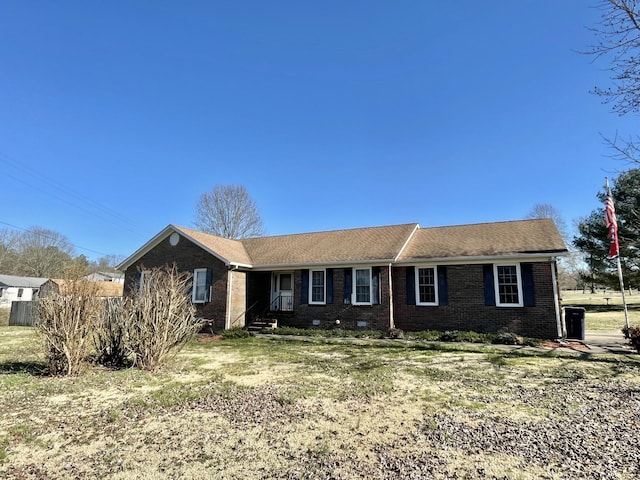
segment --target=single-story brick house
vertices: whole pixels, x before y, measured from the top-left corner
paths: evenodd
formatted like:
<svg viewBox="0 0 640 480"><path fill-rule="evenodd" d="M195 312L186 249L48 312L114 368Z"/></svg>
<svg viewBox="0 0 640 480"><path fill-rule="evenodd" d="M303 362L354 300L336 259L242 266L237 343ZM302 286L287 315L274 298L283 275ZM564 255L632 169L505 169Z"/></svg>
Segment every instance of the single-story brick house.
<svg viewBox="0 0 640 480"><path fill-rule="evenodd" d="M362 328L416 330L471 330L481 332L508 331L531 337L554 338L562 335L560 304L555 259L568 251L551 219L530 220L428 228L409 224L231 240L170 224L118 266L125 274L125 293L135 287L146 269L173 264L193 274L192 298L200 317L211 320L216 331L246 325L258 317L268 315L277 317L280 326L328 328L340 320L341 327L352 329Z"/></svg>

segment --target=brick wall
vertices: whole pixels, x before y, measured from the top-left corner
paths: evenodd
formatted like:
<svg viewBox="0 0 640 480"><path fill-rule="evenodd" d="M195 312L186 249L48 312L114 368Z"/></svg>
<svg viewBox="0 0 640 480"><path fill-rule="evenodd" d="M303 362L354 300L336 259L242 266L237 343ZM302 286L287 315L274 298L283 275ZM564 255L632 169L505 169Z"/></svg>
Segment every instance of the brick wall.
<svg viewBox="0 0 640 480"><path fill-rule="evenodd" d="M308 300L302 298L302 270L294 271L294 312L281 312L277 317L279 326L287 326L299 328L335 328L336 320L340 320L339 328L352 329L376 329L387 330L389 326L390 311L389 306L389 290L388 267L380 267L380 295L381 303L374 305L353 305L344 303L345 268L333 268L333 303L324 305L308 304ZM250 304L258 300L265 304L265 297L270 299L271 275L267 277L261 272L249 274L249 300ZM358 322L366 322L366 326L358 326ZM313 326L314 320L319 321L319 325Z"/></svg>
<svg viewBox="0 0 640 480"><path fill-rule="evenodd" d="M232 277L231 281L230 306L230 328L245 326L245 317L247 305L246 299L247 289L246 279L247 273L240 271L232 271L228 273Z"/></svg>
<svg viewBox="0 0 640 480"><path fill-rule="evenodd" d="M533 263L533 271L535 306L529 307L507 307L485 306L483 270L483 265L447 265L448 306L419 306L407 304L406 285L406 267L396 267L392 269L394 292L394 319L397 327L406 331L432 330L466 330L479 332L494 333L504 329L521 335L540 338L557 338L557 329L554 299L554 287L551 274L552 263Z"/></svg>
<svg viewBox="0 0 640 480"><path fill-rule="evenodd" d="M212 301L204 304L195 304L198 316L212 321L214 331L224 330L227 295L227 268L224 263L195 244L182 237L176 246L172 246L167 238L147 253L134 265L128 268L125 273L125 283L124 290L126 295L136 283L136 275L139 268L148 269L175 264L180 271L186 271L192 273L195 268L208 268L212 270Z"/></svg>

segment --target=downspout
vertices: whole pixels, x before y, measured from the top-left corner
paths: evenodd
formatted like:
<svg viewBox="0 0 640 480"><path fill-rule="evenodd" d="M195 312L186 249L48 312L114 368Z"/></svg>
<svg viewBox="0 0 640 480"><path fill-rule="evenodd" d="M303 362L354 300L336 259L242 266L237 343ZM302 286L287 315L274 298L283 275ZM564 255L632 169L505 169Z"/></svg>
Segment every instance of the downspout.
<svg viewBox="0 0 640 480"><path fill-rule="evenodd" d="M389 329L395 329L394 312L393 296L392 273L392 264L390 263L388 267L388 272L389 294Z"/></svg>
<svg viewBox="0 0 640 480"><path fill-rule="evenodd" d="M562 320L559 301L559 297L558 292L559 286L557 282L556 267L556 259L552 258L551 266L552 274L552 278L554 297L554 305L556 318L558 338L564 338L564 334L565 330Z"/></svg>
<svg viewBox="0 0 640 480"><path fill-rule="evenodd" d="M227 302L225 316L225 330L231 329L231 307L233 283L233 272L237 270L239 266L235 265L228 270L227 295Z"/></svg>

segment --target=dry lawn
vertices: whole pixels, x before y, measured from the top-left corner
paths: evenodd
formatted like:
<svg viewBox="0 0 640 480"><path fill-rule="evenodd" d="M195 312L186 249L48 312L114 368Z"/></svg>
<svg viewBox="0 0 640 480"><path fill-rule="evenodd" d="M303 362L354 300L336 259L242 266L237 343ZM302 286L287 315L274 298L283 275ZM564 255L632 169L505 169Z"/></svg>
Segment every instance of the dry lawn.
<svg viewBox="0 0 640 480"><path fill-rule="evenodd" d="M634 404L608 408L605 399L592 399L602 421L610 417L612 428L619 428L621 411L640 409L640 364L636 357L584 357L523 349L507 351L485 347L410 345L400 341L345 343L321 340L253 339L190 343L163 372L153 374L133 369L111 371L92 366L76 378L53 378L41 375L41 350L33 329L3 326L0 337L0 477L11 479L67 478L80 479L259 479L282 478L293 479L494 478L525 479L548 478L585 478L587 473L581 465L565 466L561 448L547 433L540 440L551 452L509 446L496 435L495 448L486 446L486 427L545 431L590 415L590 396L584 404L575 393L584 387L594 392L635 392ZM601 478L635 479L638 472L635 459L622 455ZM601 455L606 444L595 447Z"/></svg>
<svg viewBox="0 0 640 480"><path fill-rule="evenodd" d="M10 308L0 308L0 327L8 326L9 322L10 314Z"/></svg>

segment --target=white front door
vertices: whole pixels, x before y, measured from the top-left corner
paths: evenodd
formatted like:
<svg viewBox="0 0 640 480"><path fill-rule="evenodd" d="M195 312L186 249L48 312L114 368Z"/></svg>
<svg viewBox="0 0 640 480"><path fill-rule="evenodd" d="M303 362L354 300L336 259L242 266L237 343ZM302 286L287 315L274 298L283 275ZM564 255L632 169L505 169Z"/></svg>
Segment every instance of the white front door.
<svg viewBox="0 0 640 480"><path fill-rule="evenodd" d="M271 306L271 310L284 311L293 311L294 301L293 294L293 273L289 272L284 273L274 273L274 286Z"/></svg>

